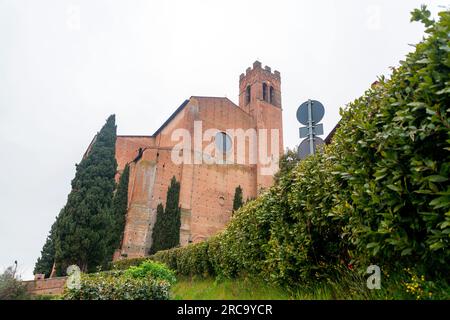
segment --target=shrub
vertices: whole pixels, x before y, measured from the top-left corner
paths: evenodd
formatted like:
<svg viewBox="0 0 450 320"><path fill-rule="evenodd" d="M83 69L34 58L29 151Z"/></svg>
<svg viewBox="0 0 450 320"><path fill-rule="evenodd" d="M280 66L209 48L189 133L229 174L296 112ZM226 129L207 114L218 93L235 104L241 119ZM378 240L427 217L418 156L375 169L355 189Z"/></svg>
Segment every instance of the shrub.
<svg viewBox="0 0 450 320"><path fill-rule="evenodd" d="M112 271L108 272L103 272L92 274L82 274L81 281L79 289L73 289L65 288L63 299L68 300L165 300L169 299L170 283L165 280L154 279L148 276L144 277L134 277L126 276L123 271Z"/></svg>
<svg viewBox="0 0 450 320"><path fill-rule="evenodd" d="M0 276L0 300L26 300L30 298L30 297L26 290L25 286L16 275L12 267L8 267Z"/></svg>
<svg viewBox="0 0 450 320"><path fill-rule="evenodd" d="M450 48L448 40L450 29L450 11L440 12L440 22L429 21L429 12L423 8L412 13L414 20L421 19L427 27L428 37L416 46L416 51L409 54L393 74L390 80L383 79L362 97L356 100L342 114L342 119L333 141L334 171L343 189L337 193L338 201L333 211L345 217L344 232L355 247L355 262L363 264L373 260L380 264L398 263L424 266L430 272L447 271L450 257L449 243L450 225L450 183L450 126L449 122L450 82Z"/></svg>
<svg viewBox="0 0 450 320"><path fill-rule="evenodd" d="M336 195L342 191L342 185L331 173L333 166L333 158L329 147L325 152L316 154L300 162L291 172L280 177L278 184L271 189L264 204L263 210L273 213L266 220L271 221L267 237L267 252L263 266L263 274L275 282L286 285L294 283L304 282L312 277L314 281L321 276L327 276L329 272L329 266L341 263L348 264L348 245L342 232L343 220L340 216L333 213L333 208L340 202Z"/></svg>
<svg viewBox="0 0 450 320"><path fill-rule="evenodd" d="M178 248L160 251L150 257L152 260L159 261L166 264L170 268L174 270L179 274L188 276L197 275L208 275L213 273L211 265L208 258L208 249L209 241L197 244L192 244L182 248Z"/></svg>
<svg viewBox="0 0 450 320"><path fill-rule="evenodd" d="M127 276L135 278L145 278L149 277L160 280L164 280L173 285L176 281L175 275L173 271L167 268L166 264L150 261L145 261L138 266L132 266L123 273Z"/></svg>

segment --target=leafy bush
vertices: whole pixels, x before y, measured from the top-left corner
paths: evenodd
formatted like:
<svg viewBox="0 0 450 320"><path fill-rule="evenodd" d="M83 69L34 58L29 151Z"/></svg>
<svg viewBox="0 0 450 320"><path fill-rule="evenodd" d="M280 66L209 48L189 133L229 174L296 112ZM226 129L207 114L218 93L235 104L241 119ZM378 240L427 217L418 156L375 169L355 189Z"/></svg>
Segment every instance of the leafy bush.
<svg viewBox="0 0 450 320"><path fill-rule="evenodd" d="M198 274L203 275L213 274L211 265L208 259L208 248L209 242L203 242L198 244L185 246L186 247L160 251L150 257L151 259L165 263L170 268L179 274L189 276Z"/></svg>
<svg viewBox="0 0 450 320"><path fill-rule="evenodd" d="M382 269L414 265L434 277L445 277L450 259L449 241L450 229L450 125L449 121L450 83L450 49L448 39L450 31L450 12L440 12L440 22L431 22L427 8L413 11L413 19L423 21L427 27L427 36L394 72L390 80L383 78L360 98L341 111L342 119L331 144L322 152L306 158L297 164L293 161L287 161L287 167L277 175L275 185L257 199L248 203L236 212L226 230L202 243L156 253L151 258L165 263L182 275L211 274L221 277L232 277L244 273L262 276L266 279L288 286L296 285L329 275L337 265L361 267L373 263L380 265Z"/></svg>
<svg viewBox="0 0 450 320"><path fill-rule="evenodd" d="M399 68L395 70L390 80L382 78L376 86L342 112L342 118L333 143L334 168L332 173L338 177L343 188L338 194L337 206L333 211L345 217L344 232L355 247L355 261L362 263L374 260L381 264L399 262L422 265L431 272L448 270L450 234L450 126L449 122L450 82L450 48L448 38L450 30L450 12L441 12L438 24L429 19L429 12L424 9L413 11L413 19L423 21L427 27L428 38L416 46L416 51L408 55Z"/></svg>
<svg viewBox="0 0 450 320"><path fill-rule="evenodd" d="M219 277L233 277L243 273L254 275L261 275L265 278L284 285L297 284L317 273L325 275L329 265L338 263L342 260L349 261L345 242L340 238L341 224L334 216L329 214L336 198L333 195L339 188L333 175L327 175L327 169L330 165L330 158L324 154L319 154L301 162L296 169L279 177L279 182L267 192L238 210L228 226L223 232L205 242L171 250L161 251L149 258L163 262L175 270L181 275L215 275Z"/></svg>
<svg viewBox="0 0 450 320"><path fill-rule="evenodd" d="M92 274L82 274L81 278L80 289L73 289L65 288L63 299L68 300L165 300L169 299L170 287L170 283L165 280L154 279L148 276L136 278L125 275L123 271L113 271L109 272L103 272Z"/></svg>
<svg viewBox="0 0 450 320"><path fill-rule="evenodd" d="M145 278L150 277L154 279L163 280L167 281L168 283L173 284L176 282L175 274L172 270L168 269L166 265L161 263L149 261L145 261L138 266L132 266L123 273L127 276L135 278Z"/></svg>

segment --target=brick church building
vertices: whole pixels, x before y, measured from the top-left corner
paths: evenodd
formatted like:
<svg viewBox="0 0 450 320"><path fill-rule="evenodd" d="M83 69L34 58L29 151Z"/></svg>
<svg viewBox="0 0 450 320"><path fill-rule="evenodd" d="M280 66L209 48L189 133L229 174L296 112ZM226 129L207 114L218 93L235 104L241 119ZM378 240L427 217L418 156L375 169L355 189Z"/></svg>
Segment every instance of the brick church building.
<svg viewBox="0 0 450 320"><path fill-rule="evenodd" d="M128 162L130 166L128 208L122 246L115 254L114 259L139 257L147 255L152 243L152 229L156 219L156 208L159 203L166 204L166 195L170 181L173 176L180 182L180 196L181 218L180 245L202 241L224 229L232 215L233 200L236 187L240 185L243 191L243 200L256 197L260 191L271 186L273 178L273 171L265 170L269 166L278 165L277 159L283 152L282 116L280 82L280 73L263 66L257 61L239 78L239 106L224 97L207 97L193 96L183 102L159 129L152 136L118 136L116 143L116 157L118 164L118 178ZM209 145L218 146L213 156L221 153L221 161L208 161L204 154ZM180 149L180 133L189 134L191 145L185 141ZM243 140L229 133L234 130L245 133ZM203 134L213 132L209 139ZM268 161L259 161L262 155ZM257 161L251 161L256 156Z"/></svg>

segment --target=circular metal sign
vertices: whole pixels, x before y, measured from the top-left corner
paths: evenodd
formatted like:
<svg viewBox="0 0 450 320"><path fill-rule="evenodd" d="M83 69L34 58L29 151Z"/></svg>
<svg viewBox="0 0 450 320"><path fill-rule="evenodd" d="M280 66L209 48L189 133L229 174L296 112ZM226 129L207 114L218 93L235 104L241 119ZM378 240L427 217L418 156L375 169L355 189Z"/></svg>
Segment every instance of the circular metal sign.
<svg viewBox="0 0 450 320"><path fill-rule="evenodd" d="M299 159L303 159L310 154L310 143L309 139L306 139L302 141L298 148L298 157ZM313 142L314 148L314 152L315 152L320 149L320 145L324 145L324 140L318 137L314 137Z"/></svg>
<svg viewBox="0 0 450 320"><path fill-rule="evenodd" d="M318 123L323 117L325 112L324 107L319 101L315 100L311 100L311 113L312 122L314 123ZM308 105L309 101L305 101L307 102L302 103L298 109L297 110L297 114L296 112L297 119L301 124L306 125L308 124Z"/></svg>

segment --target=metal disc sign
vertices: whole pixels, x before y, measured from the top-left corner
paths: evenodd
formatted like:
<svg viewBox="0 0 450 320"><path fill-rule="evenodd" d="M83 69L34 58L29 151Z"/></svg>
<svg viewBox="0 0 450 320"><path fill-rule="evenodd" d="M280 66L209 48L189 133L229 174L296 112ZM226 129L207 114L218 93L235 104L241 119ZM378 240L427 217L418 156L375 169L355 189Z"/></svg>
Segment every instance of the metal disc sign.
<svg viewBox="0 0 450 320"><path fill-rule="evenodd" d="M311 119L313 123L318 123L323 118L325 111L324 107L319 101L315 100L310 100L311 102L311 107L312 119ZM305 101L307 102L302 103L298 109L296 115L299 122L304 125L308 125L308 107L309 101Z"/></svg>
<svg viewBox="0 0 450 320"><path fill-rule="evenodd" d="M303 159L307 156L311 154L310 151L310 143L309 139L306 139L302 141L298 148L298 155L299 159ZM314 137L313 142L314 148L314 152L321 148L319 147L324 144L324 140L318 137Z"/></svg>

